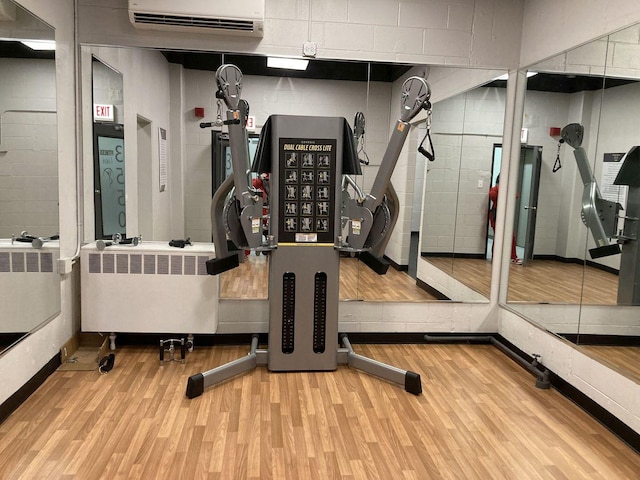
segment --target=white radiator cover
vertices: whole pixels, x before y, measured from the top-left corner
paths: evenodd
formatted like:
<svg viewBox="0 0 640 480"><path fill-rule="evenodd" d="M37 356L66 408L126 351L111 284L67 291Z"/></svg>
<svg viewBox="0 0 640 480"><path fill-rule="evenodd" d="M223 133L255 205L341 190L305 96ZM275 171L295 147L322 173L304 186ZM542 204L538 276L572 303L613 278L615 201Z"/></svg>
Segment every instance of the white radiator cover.
<svg viewBox="0 0 640 480"><path fill-rule="evenodd" d="M168 246L168 242L144 242L137 246L110 246L99 252L94 242L81 248L81 328L84 332L213 334L217 331L219 284L218 276L207 275L203 262L214 257L214 244L198 243L181 249Z"/></svg>

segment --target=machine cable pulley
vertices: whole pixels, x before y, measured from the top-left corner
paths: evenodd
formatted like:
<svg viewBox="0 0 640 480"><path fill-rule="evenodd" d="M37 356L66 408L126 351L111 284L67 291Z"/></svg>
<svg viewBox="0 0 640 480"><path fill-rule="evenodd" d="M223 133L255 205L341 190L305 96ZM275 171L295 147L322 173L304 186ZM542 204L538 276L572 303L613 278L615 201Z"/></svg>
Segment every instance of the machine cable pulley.
<svg viewBox="0 0 640 480"><path fill-rule="evenodd" d="M556 157L555 162L552 169L553 173L557 172L562 167L560 159L560 154L561 146L564 141L563 139L560 139L558 143L557 149L557 153Z"/></svg>
<svg viewBox="0 0 640 480"><path fill-rule="evenodd" d="M418 148L418 152L424 156L430 161L435 161L435 154L434 147L432 142L431 133L431 115L432 111L431 104L428 100L423 107L427 112L426 127L426 132ZM424 142L428 139L429 141L429 145L430 151L426 150L423 146Z"/></svg>

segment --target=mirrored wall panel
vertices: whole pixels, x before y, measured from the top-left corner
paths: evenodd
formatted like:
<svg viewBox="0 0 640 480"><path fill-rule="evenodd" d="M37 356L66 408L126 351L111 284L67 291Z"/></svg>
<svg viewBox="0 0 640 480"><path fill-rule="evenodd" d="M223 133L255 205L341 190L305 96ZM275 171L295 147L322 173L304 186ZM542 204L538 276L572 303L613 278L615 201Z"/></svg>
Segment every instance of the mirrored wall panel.
<svg viewBox="0 0 640 480"><path fill-rule="evenodd" d="M385 151L392 126L400 114L400 86L414 65L319 60L311 61L306 71L298 72L267 67L267 57L226 53L182 52L147 49L86 46L82 48L84 63L93 63L94 86L85 85L85 90L93 90L92 99L84 95L83 116L93 118L97 107L114 107L116 120L102 120L99 125L122 127L126 167L124 172L114 172L113 180L124 177L125 191L126 236L142 234L143 242L149 239L158 242L180 238L203 243L211 242L211 198L217 188L232 171L227 127L221 123L227 109L216 96L215 70L224 63L236 64L243 73L243 98L248 101L250 110L249 141L250 152L255 152L260 131L271 114L332 116L344 117L355 134L353 139L360 161L361 174L342 176L344 199L362 196L370 189ZM436 300L416 284L416 280L405 272L390 269L388 275L380 277L350 254L342 256L341 298L347 300L388 300L390 292L396 290L396 301ZM221 274L221 298L265 299L268 291L268 259L266 255L240 251L241 268ZM101 191L105 170L93 164L98 156L85 149L85 171L101 172L99 178L85 177L85 202L91 202L91 208L85 208L85 241L101 236L86 225L99 225L97 191ZM156 133L161 124L176 127L167 129L168 147L167 184L159 189L156 183L159 175ZM148 126L151 133L150 161L145 163L145 131ZM111 80L106 65L117 71L124 91ZM252 174L252 184L268 187L269 178ZM161 106L159 99L164 99L168 109L154 111L150 106ZM167 84L148 83L152 78L168 78ZM109 87L96 90L95 84L100 78ZM407 176L401 178L400 192L406 190ZM87 188L87 183L98 186L93 191ZM130 123L137 120L137 131ZM94 118L92 128L98 124Z"/></svg>
<svg viewBox="0 0 640 480"><path fill-rule="evenodd" d="M21 7L5 2L8 7L0 20L0 300L3 309L0 318L0 353L60 311L60 284L57 268L59 251L58 177L55 46L53 29Z"/></svg>
<svg viewBox="0 0 640 480"><path fill-rule="evenodd" d="M432 123L432 134L436 160L428 163L424 191L420 253L421 261L430 263L460 285L451 289L454 294L448 298L458 301L486 301L490 294L493 230L490 219L490 193L500 169L506 90L503 83L497 84L492 82L434 104Z"/></svg>
<svg viewBox="0 0 640 480"><path fill-rule="evenodd" d="M126 163L124 129L124 102L122 74L93 56L91 65L92 83L92 112L93 165L94 179L93 183L94 197L93 205L95 214L95 238L111 240L118 235L126 237ZM145 238L150 238L149 231L145 229ZM145 220L151 216L142 216ZM149 175L141 177L146 179Z"/></svg>
<svg viewBox="0 0 640 480"><path fill-rule="evenodd" d="M634 118L640 92L640 28L633 26L532 67L527 90L523 127L528 130L528 141L522 148L534 147L542 150L540 168L530 170L530 181L525 174L519 181L518 191L526 190L530 184L539 190L529 205L536 206L532 248L523 266L512 265L509 273L508 304L545 328L578 343L599 359L640 380L636 366L640 356L640 330L635 293L637 220L634 187L640 175L634 147L640 143L640 138ZM516 222L516 238L522 225Z"/></svg>

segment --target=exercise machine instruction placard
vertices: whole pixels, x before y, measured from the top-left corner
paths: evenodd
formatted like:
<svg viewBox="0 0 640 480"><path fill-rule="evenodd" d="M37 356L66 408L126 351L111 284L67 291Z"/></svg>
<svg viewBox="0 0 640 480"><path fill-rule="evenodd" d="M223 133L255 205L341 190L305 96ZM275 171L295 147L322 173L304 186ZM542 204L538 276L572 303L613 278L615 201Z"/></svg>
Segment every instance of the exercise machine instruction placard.
<svg viewBox="0 0 640 480"><path fill-rule="evenodd" d="M279 164L280 168L279 181L280 188L279 199L280 204L278 237L280 242L309 243L334 243L334 215L335 209L334 200L336 161L336 141L332 139L287 139L279 138Z"/></svg>

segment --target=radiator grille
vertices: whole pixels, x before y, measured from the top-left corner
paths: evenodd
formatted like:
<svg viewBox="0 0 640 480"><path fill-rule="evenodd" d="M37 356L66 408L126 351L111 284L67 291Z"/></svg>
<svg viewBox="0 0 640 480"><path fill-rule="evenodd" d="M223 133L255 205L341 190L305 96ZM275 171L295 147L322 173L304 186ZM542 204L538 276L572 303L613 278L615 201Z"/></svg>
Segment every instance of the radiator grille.
<svg viewBox="0 0 640 480"><path fill-rule="evenodd" d="M53 253L25 252L0 252L0 273L54 273L53 260Z"/></svg>
<svg viewBox="0 0 640 480"><path fill-rule="evenodd" d="M250 32L254 32L254 22L247 20L238 20L215 18L192 16L172 15L136 12L134 15L134 20L136 24L141 24L163 26L186 27L226 31L230 30L235 31Z"/></svg>
<svg viewBox="0 0 640 480"><path fill-rule="evenodd" d="M182 256L178 255L131 254L91 253L88 257L88 270L90 274L112 273L123 274L170 275L207 275L206 262L212 257L204 255L199 256L193 255ZM8 255L4 256L0 255L0 272L10 267ZM21 260L14 260L13 264L24 271L25 265L23 256ZM42 257L40 261L42 271L46 271L45 266L53 262L50 258L47 263Z"/></svg>

